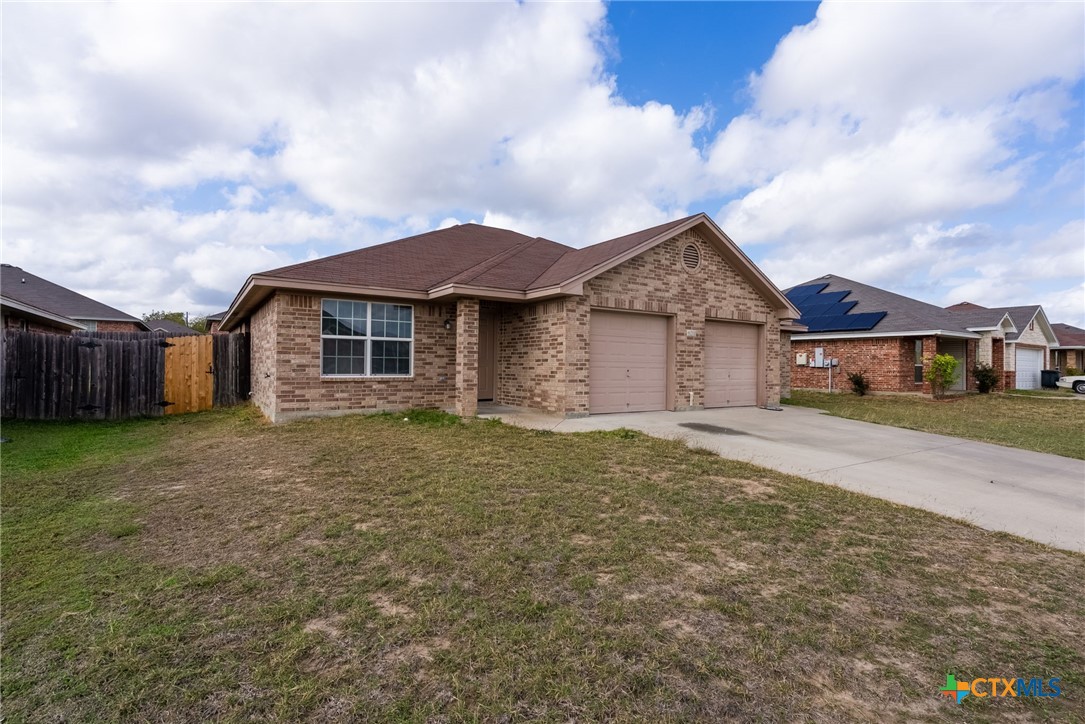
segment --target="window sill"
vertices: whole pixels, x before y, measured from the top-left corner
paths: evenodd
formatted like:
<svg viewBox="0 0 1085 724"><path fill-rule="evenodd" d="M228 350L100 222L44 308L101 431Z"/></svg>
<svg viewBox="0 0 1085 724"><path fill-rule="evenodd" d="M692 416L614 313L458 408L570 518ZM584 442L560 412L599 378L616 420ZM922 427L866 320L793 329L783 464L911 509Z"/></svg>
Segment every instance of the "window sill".
<svg viewBox="0 0 1085 724"><path fill-rule="evenodd" d="M319 379L332 381L343 380L379 380L402 379L411 379L415 376L413 374L407 375L333 375L321 374Z"/></svg>

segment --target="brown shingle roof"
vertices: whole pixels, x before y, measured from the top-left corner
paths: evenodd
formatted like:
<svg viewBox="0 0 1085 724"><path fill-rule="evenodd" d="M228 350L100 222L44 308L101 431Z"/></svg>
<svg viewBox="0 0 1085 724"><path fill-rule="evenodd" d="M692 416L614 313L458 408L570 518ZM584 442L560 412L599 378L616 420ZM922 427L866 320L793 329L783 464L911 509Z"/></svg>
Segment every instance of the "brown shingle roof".
<svg viewBox="0 0 1085 724"><path fill-rule="evenodd" d="M254 310L276 288L324 289L355 293L432 298L467 294L498 298L530 299L570 293L564 286L573 286L676 234L680 229L703 225L714 245L779 310L797 316L798 312L769 280L705 214L697 214L579 249L542 238L534 238L512 231L475 224L465 224L252 275L222 319L224 330L232 327Z"/></svg>
<svg viewBox="0 0 1085 724"><path fill-rule="evenodd" d="M521 245L526 246L534 239L516 232L474 224L464 224L378 245L263 272L258 276L307 281L348 284L357 286L424 291L438 287Z"/></svg>
<svg viewBox="0 0 1085 724"><path fill-rule="evenodd" d="M673 221L579 249L570 251L565 254L535 279L529 288L543 288L564 282L603 264L672 229L676 229L700 214Z"/></svg>
<svg viewBox="0 0 1085 724"><path fill-rule="evenodd" d="M1064 323L1056 323L1051 326L1057 337L1059 347L1085 347L1085 329L1078 328Z"/></svg>
<svg viewBox="0 0 1085 724"><path fill-rule="evenodd" d="M142 325L142 321L135 317L71 290L25 271L18 267L5 264L0 267L0 289L6 297L73 320L110 321L133 322Z"/></svg>

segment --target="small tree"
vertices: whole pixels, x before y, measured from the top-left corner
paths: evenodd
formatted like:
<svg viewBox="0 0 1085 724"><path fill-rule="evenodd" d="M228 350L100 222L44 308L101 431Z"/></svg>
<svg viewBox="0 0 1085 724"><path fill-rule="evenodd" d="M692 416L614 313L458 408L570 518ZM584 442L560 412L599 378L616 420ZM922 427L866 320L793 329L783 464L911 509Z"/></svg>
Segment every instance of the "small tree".
<svg viewBox="0 0 1085 724"><path fill-rule="evenodd" d="M847 374L847 378L851 384L854 393L859 396L864 396L868 391L870 386L869 382L862 371Z"/></svg>
<svg viewBox="0 0 1085 724"><path fill-rule="evenodd" d="M159 320L170 320L183 325L187 326L186 315L184 312L169 312L162 310L155 310L143 316L143 321L147 322Z"/></svg>
<svg viewBox="0 0 1085 724"><path fill-rule="evenodd" d="M935 397L942 397L949 386L953 384L956 379L957 369L960 362L950 354L936 354L933 359L925 375L925 379L930 383Z"/></svg>
<svg viewBox="0 0 1085 724"><path fill-rule="evenodd" d="M972 373L976 380L978 391L982 394L986 394L996 388L998 384L1000 375L991 365L985 362L980 362L973 367Z"/></svg>

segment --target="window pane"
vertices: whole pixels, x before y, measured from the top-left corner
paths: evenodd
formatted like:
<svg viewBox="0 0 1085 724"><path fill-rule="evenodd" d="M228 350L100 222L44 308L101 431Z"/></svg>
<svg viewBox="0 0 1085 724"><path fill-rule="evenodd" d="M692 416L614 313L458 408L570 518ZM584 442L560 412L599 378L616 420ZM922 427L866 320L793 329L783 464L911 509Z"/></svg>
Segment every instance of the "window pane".
<svg viewBox="0 0 1085 724"><path fill-rule="evenodd" d="M322 353L325 358L330 357L334 357L336 354L336 339L322 339Z"/></svg>
<svg viewBox="0 0 1085 724"><path fill-rule="evenodd" d="M411 342L393 342L373 341L372 346L372 357L371 361L372 375L405 375L410 374L410 360Z"/></svg>
<svg viewBox="0 0 1085 724"><path fill-rule="evenodd" d="M335 374L336 366L336 358L332 356L324 356L322 363L322 374Z"/></svg>
<svg viewBox="0 0 1085 724"><path fill-rule="evenodd" d="M386 336L386 323L383 321L379 321L376 317L372 322L372 337L382 337Z"/></svg>

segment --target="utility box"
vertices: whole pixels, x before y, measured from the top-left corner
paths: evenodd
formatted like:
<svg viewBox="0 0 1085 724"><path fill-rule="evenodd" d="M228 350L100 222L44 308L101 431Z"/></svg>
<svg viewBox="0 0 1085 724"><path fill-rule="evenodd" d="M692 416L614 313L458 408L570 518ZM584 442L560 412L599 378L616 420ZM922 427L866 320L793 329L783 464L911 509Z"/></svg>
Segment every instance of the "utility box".
<svg viewBox="0 0 1085 724"><path fill-rule="evenodd" d="M824 367L824 348L820 347L816 347L814 350L814 354L813 367L819 368Z"/></svg>
<svg viewBox="0 0 1085 724"><path fill-rule="evenodd" d="M795 362L797 366L808 366L808 354L804 352L802 353L797 353L796 356L796 362Z"/></svg>

